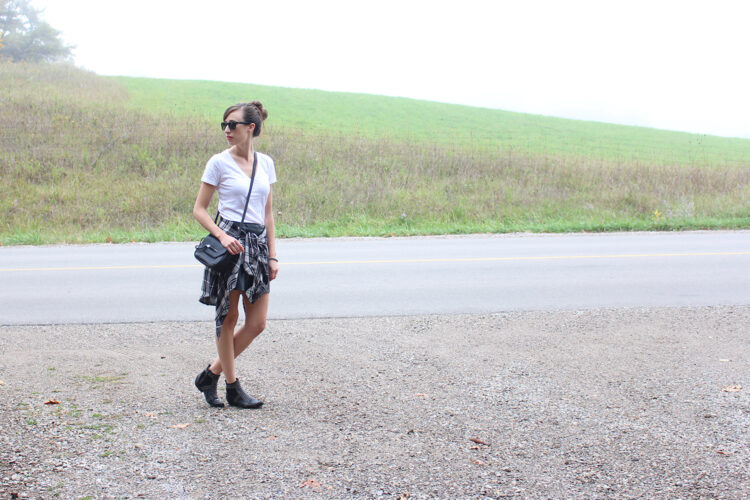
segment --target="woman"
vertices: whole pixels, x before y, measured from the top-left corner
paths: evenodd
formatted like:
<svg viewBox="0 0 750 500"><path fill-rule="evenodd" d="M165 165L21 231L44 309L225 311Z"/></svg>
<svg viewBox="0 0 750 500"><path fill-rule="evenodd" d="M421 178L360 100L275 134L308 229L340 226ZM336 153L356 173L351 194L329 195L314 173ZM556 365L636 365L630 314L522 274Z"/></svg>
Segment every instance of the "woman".
<svg viewBox="0 0 750 500"><path fill-rule="evenodd" d="M270 281L276 278L278 271L275 243L275 230L272 206L272 185L277 180L273 161L269 156L255 151L254 138L259 136L263 122L269 115L259 101L231 105L224 113L224 120L221 125L230 148L215 155L207 162L193 210L194 217L204 228L217 237L230 254L238 256L233 268L223 273L205 269L200 303L216 306L216 341L218 357L196 377L195 384L211 407L224 407L223 403L217 394L217 383L221 373L225 375L227 403L242 408L259 408L264 403L244 392L236 376L234 361L265 328L269 299ZM218 226L207 211L215 190L219 192L219 220ZM245 313L245 324L235 331L239 314L238 306L241 299ZM252 181L252 191L248 202L245 201Z"/></svg>

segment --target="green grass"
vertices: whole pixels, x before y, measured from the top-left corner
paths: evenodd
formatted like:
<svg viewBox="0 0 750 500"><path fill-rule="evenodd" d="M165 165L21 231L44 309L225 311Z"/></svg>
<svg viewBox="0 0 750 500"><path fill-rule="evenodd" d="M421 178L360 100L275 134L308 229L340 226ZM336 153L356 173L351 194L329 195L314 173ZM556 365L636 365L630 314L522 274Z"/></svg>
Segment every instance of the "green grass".
<svg viewBox="0 0 750 500"><path fill-rule="evenodd" d="M23 244L197 240L206 232L192 219L191 212L205 161L226 146L217 123L227 104L258 98L271 113L257 148L275 158L280 181L274 188L274 209L279 237L305 236L459 234L476 232L666 230L750 227L750 140L720 138L558 119L403 99L236 84L101 77L69 66L2 63L0 67L0 214L0 245Z"/></svg>
<svg viewBox="0 0 750 500"><path fill-rule="evenodd" d="M199 116L217 124L223 111L229 104L254 99L261 100L271 113L269 127L299 128L310 135L331 135L362 136L382 139L497 150L527 154L589 159L594 158L618 162L645 162L651 164L750 165L750 140L730 138L575 120L410 99L361 94L207 81L183 81L125 77L110 77L129 91L131 109L187 116Z"/></svg>

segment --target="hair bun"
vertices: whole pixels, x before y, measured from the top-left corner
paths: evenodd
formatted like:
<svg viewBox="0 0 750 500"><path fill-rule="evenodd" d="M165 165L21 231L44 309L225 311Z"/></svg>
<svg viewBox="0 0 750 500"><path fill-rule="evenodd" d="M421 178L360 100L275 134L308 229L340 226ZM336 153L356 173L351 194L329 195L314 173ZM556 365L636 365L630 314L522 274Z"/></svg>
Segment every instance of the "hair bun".
<svg viewBox="0 0 750 500"><path fill-rule="evenodd" d="M255 107L258 111L260 115L263 120L266 120L268 116L268 112L267 111L263 106L261 102L256 100L257 101L251 101L250 104Z"/></svg>

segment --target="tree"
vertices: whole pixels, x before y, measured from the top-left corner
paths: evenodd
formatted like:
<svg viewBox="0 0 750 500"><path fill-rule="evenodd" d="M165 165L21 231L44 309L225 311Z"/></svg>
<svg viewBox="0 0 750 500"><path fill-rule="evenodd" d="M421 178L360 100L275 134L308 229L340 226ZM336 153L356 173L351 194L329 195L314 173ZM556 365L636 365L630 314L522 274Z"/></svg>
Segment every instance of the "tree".
<svg viewBox="0 0 750 500"><path fill-rule="evenodd" d="M63 60L70 57L72 47L65 45L59 37L60 32L52 27L46 22L41 20L39 16L41 12L30 5L30 0L0 0L0 57L7 57L14 61L29 61L34 62Z"/></svg>

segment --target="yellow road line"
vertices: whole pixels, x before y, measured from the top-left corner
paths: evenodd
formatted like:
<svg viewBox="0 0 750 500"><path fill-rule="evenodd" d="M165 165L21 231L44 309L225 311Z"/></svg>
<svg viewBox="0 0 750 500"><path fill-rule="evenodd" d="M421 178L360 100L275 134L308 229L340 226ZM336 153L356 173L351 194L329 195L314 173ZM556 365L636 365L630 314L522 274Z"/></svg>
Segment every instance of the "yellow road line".
<svg viewBox="0 0 750 500"><path fill-rule="evenodd" d="M198 267L203 267L199 264L191 264L189 265L125 265L103 266L80 266L58 267L46 267L24 268L0 268L0 272L36 272L59 271L77 271L100 270L131 270L154 269L191 268Z"/></svg>
<svg viewBox="0 0 750 500"><path fill-rule="evenodd" d="M482 262L525 261L611 259L686 257L741 256L750 256L750 251L745 252L710 252L688 253L655 253L633 254L577 255L547 256L484 257L417 259L384 259L362 260L332 261L285 262L281 266L351 265L355 264L404 264ZM114 270L174 269L187 268L201 268L201 264L188 264L184 265L130 265L96 266L46 267L22 268L0 268L0 272L36 272L69 271Z"/></svg>
<svg viewBox="0 0 750 500"><path fill-rule="evenodd" d="M556 260L595 259L662 257L685 257L708 256L745 256L750 255L750 251L746 252L720 252L686 253L642 254L585 255L559 256L527 256L503 257L451 258L423 259L398 259L334 261L290 262L283 265L320 265L343 264L390 264L413 263L443 263L478 262L523 261Z"/></svg>

